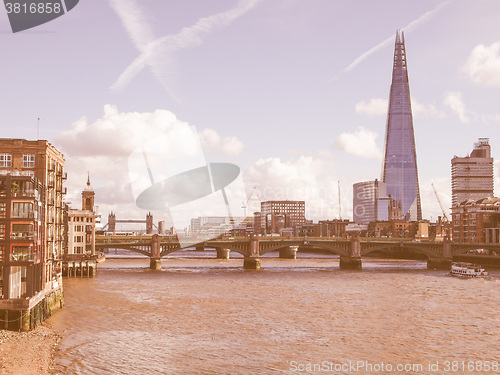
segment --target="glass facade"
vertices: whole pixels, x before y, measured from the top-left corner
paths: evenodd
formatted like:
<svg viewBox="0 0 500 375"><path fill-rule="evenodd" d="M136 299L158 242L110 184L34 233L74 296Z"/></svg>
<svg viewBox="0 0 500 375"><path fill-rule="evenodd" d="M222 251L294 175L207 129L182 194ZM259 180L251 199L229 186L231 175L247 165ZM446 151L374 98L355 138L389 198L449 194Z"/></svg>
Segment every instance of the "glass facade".
<svg viewBox="0 0 500 375"><path fill-rule="evenodd" d="M353 222L360 224L368 224L375 221L384 221L388 220L389 206L390 199L387 196L387 188L385 184L376 180L372 181L366 181L353 184Z"/></svg>
<svg viewBox="0 0 500 375"><path fill-rule="evenodd" d="M404 33L400 37L398 31L396 36L392 82L390 93L389 106L385 142L385 149L381 180L387 185L387 193L395 200L401 203L401 219L408 221L420 221L422 217L418 178L416 154L412 116L404 39Z"/></svg>

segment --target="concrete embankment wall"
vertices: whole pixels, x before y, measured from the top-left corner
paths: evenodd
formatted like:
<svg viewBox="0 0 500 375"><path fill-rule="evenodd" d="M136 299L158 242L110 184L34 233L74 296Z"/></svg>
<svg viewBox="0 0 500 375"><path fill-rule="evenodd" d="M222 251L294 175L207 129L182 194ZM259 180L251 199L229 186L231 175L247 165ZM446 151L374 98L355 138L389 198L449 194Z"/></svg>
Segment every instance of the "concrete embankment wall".
<svg viewBox="0 0 500 375"><path fill-rule="evenodd" d="M29 300L23 300L15 299L2 301L2 308L0 308L0 329L5 329L13 331L28 331L35 328L36 326L49 317L56 311L62 308L64 299L63 294L63 289L61 288L41 296L36 296Z"/></svg>

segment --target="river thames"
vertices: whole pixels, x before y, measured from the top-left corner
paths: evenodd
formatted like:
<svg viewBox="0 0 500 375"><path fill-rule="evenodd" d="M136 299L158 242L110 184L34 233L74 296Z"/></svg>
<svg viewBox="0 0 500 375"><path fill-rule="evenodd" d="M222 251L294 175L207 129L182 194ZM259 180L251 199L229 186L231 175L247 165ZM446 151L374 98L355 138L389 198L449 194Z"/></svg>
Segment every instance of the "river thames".
<svg viewBox="0 0 500 375"><path fill-rule="evenodd" d="M344 374L368 373L435 374L473 374L499 373L500 352L498 348L500 292L500 270L490 270L491 277L484 279L462 279L449 276L447 271L426 270L426 261L363 259L363 271L338 270L338 258L298 253L298 260L262 258L262 270L243 270L243 259L217 260L213 251L182 251L162 259L162 271L149 271L149 259L109 259L99 265L97 276L92 279L65 279L65 306L48 320L63 336L56 359L56 370L64 374L261 374L323 373Z"/></svg>

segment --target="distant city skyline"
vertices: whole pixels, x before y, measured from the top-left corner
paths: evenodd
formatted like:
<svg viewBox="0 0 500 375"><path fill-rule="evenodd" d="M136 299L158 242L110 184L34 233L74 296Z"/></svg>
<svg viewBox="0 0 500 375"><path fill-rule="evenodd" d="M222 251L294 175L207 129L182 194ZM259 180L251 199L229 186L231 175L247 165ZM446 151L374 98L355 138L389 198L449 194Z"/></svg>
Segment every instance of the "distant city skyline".
<svg viewBox="0 0 500 375"><path fill-rule="evenodd" d="M12 34L6 12L0 12L0 29L4 56L0 73L3 106L0 127L5 138L47 139L66 155L68 200L78 205L80 192L90 174L102 215L114 210L122 217L144 217L145 213L136 208L128 179L127 158L141 144L182 126L196 126L208 162L228 162L241 166L248 194L257 186L246 212L258 211L260 200L306 200L306 219L352 218L352 184L378 177L382 162L395 33L399 28L405 32L423 218L435 220L441 213L430 183L434 184L449 215L451 204L451 158L467 155L478 138L489 138L494 165L495 185L499 186L500 124L498 101L500 86L500 2L492 0L475 3L464 0L438 1L320 1L251 0L175 1L131 0L83 1L65 16L25 32ZM156 220L162 220L161 213L153 213Z"/></svg>

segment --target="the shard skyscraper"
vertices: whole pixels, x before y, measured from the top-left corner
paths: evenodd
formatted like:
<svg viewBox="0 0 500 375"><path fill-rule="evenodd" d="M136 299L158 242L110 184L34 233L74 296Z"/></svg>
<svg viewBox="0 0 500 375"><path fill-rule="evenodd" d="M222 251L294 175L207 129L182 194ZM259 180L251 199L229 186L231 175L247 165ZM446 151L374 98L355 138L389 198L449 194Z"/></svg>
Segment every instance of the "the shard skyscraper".
<svg viewBox="0 0 500 375"><path fill-rule="evenodd" d="M387 193L401 204L401 218L407 221L420 221L422 217L418 178L416 155L412 115L404 38L404 32L400 35L398 30L396 35L392 81L390 93L385 142L384 158L381 179L387 186Z"/></svg>

